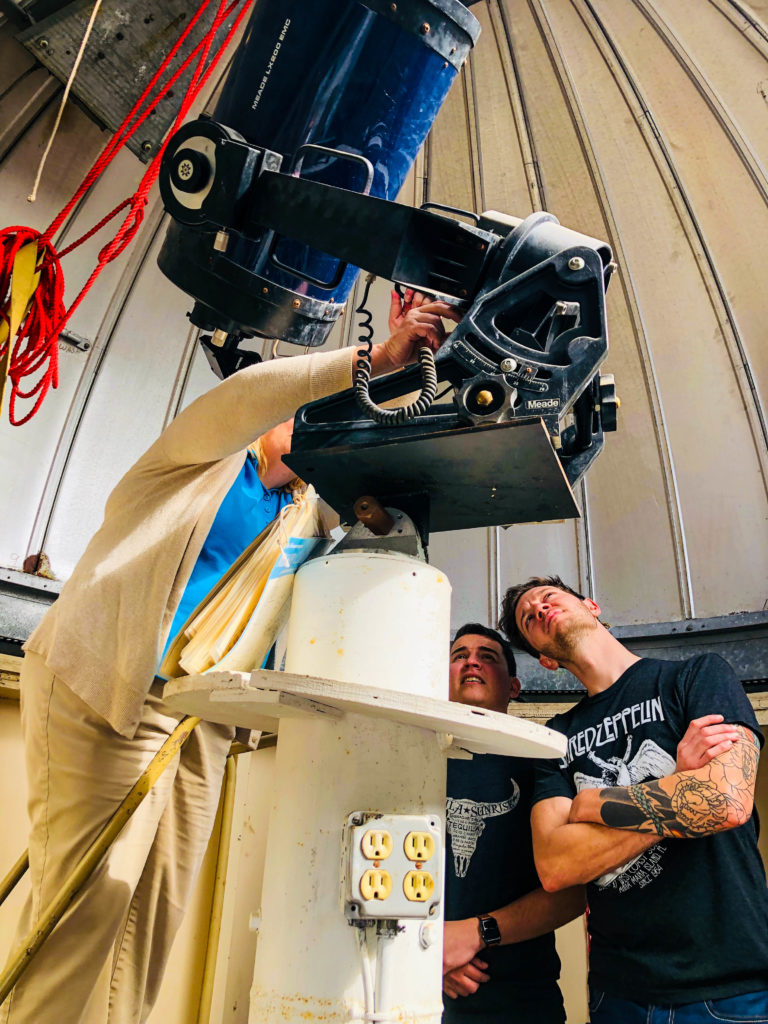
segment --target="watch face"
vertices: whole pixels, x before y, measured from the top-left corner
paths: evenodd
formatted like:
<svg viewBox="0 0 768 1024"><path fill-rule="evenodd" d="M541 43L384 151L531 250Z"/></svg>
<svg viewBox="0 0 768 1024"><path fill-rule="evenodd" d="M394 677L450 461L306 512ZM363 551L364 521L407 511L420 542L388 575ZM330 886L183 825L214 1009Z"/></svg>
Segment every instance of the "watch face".
<svg viewBox="0 0 768 1024"><path fill-rule="evenodd" d="M479 918L481 938L488 945L500 944L501 940L500 931L496 920L492 917Z"/></svg>

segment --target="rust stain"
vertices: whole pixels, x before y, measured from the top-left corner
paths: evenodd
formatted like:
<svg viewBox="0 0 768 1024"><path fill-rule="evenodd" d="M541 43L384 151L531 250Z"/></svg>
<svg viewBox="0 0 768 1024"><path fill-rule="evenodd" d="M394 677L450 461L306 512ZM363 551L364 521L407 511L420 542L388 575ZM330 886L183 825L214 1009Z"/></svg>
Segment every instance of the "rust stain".
<svg viewBox="0 0 768 1024"><path fill-rule="evenodd" d="M33 575L51 580L58 580L52 569L48 555L42 551L37 554L31 555L24 559L22 569L24 573Z"/></svg>

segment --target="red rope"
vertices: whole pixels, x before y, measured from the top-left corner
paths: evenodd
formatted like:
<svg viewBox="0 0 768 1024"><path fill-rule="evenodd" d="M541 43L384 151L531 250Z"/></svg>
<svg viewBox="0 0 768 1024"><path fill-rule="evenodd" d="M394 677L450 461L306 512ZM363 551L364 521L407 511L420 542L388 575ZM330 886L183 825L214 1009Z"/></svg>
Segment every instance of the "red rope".
<svg viewBox="0 0 768 1024"><path fill-rule="evenodd" d="M24 227L12 227L0 232L0 315L6 322L14 257L24 245L36 240L39 251L40 282L15 340L9 338L0 348L0 358L4 355L6 345L13 344L8 373L10 381L9 418L13 425L22 425L35 415L50 387L56 388L58 383L58 345L59 335L105 266L120 255L133 239L141 226L149 192L158 177L162 157L169 140L184 119L240 25L253 0L220 0L212 25L202 39L152 99L148 100L173 61L186 38L212 0L203 0L199 8L115 134L92 166L69 201L43 233ZM60 252L56 251L51 238L127 141L195 60L196 65L178 115L142 178L134 195L124 200L93 227ZM72 304L66 310L63 301L64 282L60 259L90 238L126 207L128 212L113 239L101 249L96 266ZM220 26L242 2L241 8L221 44L208 62L214 38ZM19 419L16 414L16 400L35 398L33 408ZM40 372L45 367L44 372L26 392L20 383L26 377Z"/></svg>

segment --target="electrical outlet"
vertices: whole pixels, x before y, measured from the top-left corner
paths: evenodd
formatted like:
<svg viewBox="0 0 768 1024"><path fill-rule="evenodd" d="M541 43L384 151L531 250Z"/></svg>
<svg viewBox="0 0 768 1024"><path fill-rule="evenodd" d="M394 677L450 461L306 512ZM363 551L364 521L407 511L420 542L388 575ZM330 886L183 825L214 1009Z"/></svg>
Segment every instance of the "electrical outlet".
<svg viewBox="0 0 768 1024"><path fill-rule="evenodd" d="M370 869L365 872L360 881L360 893L365 901L374 900L384 901L390 896L393 887L391 874L384 870L372 870Z"/></svg>
<svg viewBox="0 0 768 1024"><path fill-rule="evenodd" d="M433 837L430 833L421 831L411 831L406 836L404 842L404 853L408 860L414 862L425 862L431 858L435 851L435 842Z"/></svg>
<svg viewBox="0 0 768 1024"><path fill-rule="evenodd" d="M373 920L429 919L438 922L442 896L443 826L436 815L399 815L358 811L348 815L344 828L343 839L341 896L345 914L350 922Z"/></svg>
<svg viewBox="0 0 768 1024"><path fill-rule="evenodd" d="M373 830L369 829L364 834L361 841L361 850L364 857L370 860L383 860L389 857L393 849L393 842L391 834L387 831L383 830Z"/></svg>
<svg viewBox="0 0 768 1024"><path fill-rule="evenodd" d="M422 903L427 901L431 897L435 887L434 879L431 873L424 871L419 871L411 870L406 875L403 882L403 891L407 901Z"/></svg>

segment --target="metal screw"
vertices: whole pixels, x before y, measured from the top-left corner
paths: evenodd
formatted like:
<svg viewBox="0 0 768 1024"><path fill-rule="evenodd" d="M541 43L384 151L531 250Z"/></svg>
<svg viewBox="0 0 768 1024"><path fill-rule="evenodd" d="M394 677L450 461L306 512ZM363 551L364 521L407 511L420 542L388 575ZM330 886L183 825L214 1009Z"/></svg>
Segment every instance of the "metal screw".
<svg viewBox="0 0 768 1024"><path fill-rule="evenodd" d="M491 392L487 390L482 390L474 397L478 406L487 406L491 404L493 400L493 396Z"/></svg>
<svg viewBox="0 0 768 1024"><path fill-rule="evenodd" d="M153 147L152 143L148 141L145 141L141 144L141 148L144 153L149 153L152 151Z"/></svg>
<svg viewBox="0 0 768 1024"><path fill-rule="evenodd" d="M38 43L38 46L42 49L48 49L50 44L47 38L41 38Z"/></svg>
<svg viewBox="0 0 768 1024"><path fill-rule="evenodd" d="M614 261L610 261L606 269L612 272L616 272L618 269L618 263Z"/></svg>
<svg viewBox="0 0 768 1024"><path fill-rule="evenodd" d="M397 11L397 4L395 3L391 3L390 5L390 9L393 13Z"/></svg>
<svg viewBox="0 0 768 1024"><path fill-rule="evenodd" d="M455 46L451 48L450 53L452 55L456 53L457 49Z"/></svg>
<svg viewBox="0 0 768 1024"><path fill-rule="evenodd" d="M293 307L294 308L299 309L301 304L299 299L294 299L292 303Z"/></svg>
<svg viewBox="0 0 768 1024"><path fill-rule="evenodd" d="M430 31L430 24L426 22L421 24L420 29L421 34L428 34Z"/></svg>
<svg viewBox="0 0 768 1024"><path fill-rule="evenodd" d="M513 371L517 368L517 364L515 360L511 358L505 358L500 362L500 367L503 372L509 372Z"/></svg>
<svg viewBox="0 0 768 1024"><path fill-rule="evenodd" d="M569 259L568 264L569 269L573 271L579 271L583 269L585 265L584 261L581 257L575 256Z"/></svg>
<svg viewBox="0 0 768 1024"><path fill-rule="evenodd" d="M262 293L264 294L268 294L268 287L264 286L262 289Z"/></svg>

